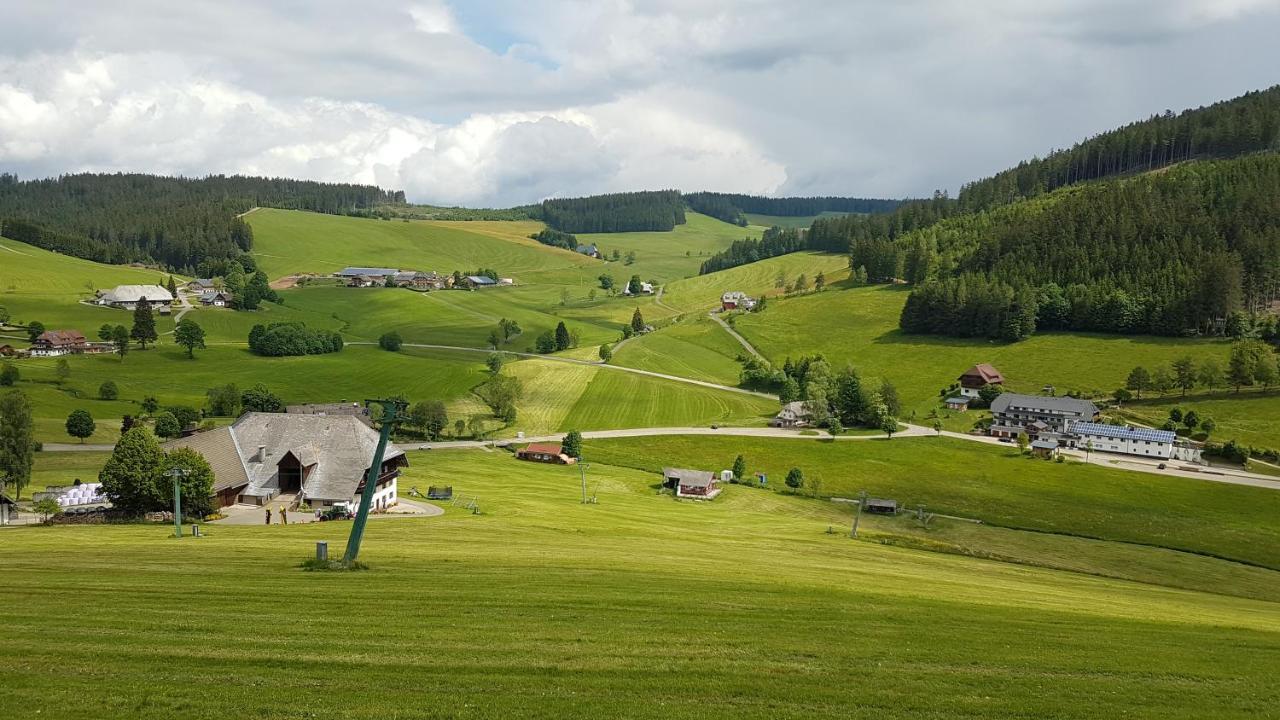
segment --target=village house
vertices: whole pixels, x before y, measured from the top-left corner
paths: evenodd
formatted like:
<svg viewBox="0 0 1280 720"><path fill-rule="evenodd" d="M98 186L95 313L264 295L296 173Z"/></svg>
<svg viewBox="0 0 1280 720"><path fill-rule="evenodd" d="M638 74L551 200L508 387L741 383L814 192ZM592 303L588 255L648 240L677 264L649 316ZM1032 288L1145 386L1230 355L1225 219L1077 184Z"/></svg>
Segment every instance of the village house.
<svg viewBox="0 0 1280 720"><path fill-rule="evenodd" d="M674 490L677 497L700 499L712 499L721 493L716 477L712 472L677 468L664 468L663 473L664 480L663 487Z"/></svg>
<svg viewBox="0 0 1280 720"><path fill-rule="evenodd" d="M187 446L203 455L214 471L214 490L219 507L237 503L264 505L277 500L291 505L305 502L318 511L340 504L357 505L380 435L353 415L319 415L249 412L230 426L199 433L165 443L166 450ZM371 508L382 511L398 502L397 477L408 461L403 449L388 443L379 472Z"/></svg>
<svg viewBox="0 0 1280 720"><path fill-rule="evenodd" d="M169 307L174 300L173 295L166 289L158 285L122 285L110 290L98 290L96 304L106 306L133 311L140 302L146 302L163 314L169 312Z"/></svg>
<svg viewBox="0 0 1280 720"><path fill-rule="evenodd" d="M578 253L594 258L599 259L600 257L600 253L596 244L588 244L586 245L579 245L576 249Z"/></svg>
<svg viewBox="0 0 1280 720"><path fill-rule="evenodd" d="M191 292L200 293L215 290L216 286L214 280L210 278L198 278L192 280L186 284L186 288Z"/></svg>
<svg viewBox="0 0 1280 720"><path fill-rule="evenodd" d="M989 385L1002 385L1005 381L1004 376L994 367L986 363L978 363L967 370L958 378L960 386L960 396L975 398L979 396L979 391Z"/></svg>
<svg viewBox="0 0 1280 720"><path fill-rule="evenodd" d="M381 281L372 276L362 275L358 275L347 278L347 287L361 288L374 287L380 285Z"/></svg>
<svg viewBox="0 0 1280 720"><path fill-rule="evenodd" d="M739 291L729 291L722 294L722 311L730 311L739 309L746 310L752 310L756 304L756 300L744 293Z"/></svg>
<svg viewBox="0 0 1280 720"><path fill-rule="evenodd" d="M28 350L17 348L8 344L0 344L0 357L23 357L28 354Z"/></svg>
<svg viewBox="0 0 1280 720"><path fill-rule="evenodd" d="M793 401L782 406L781 410L768 422L771 427L789 428L796 427L807 427L810 423L811 415L807 401Z"/></svg>
<svg viewBox="0 0 1280 720"><path fill-rule="evenodd" d="M89 347L84 335L77 330L51 330L43 333L36 338L31 347L29 353L33 357L54 357L82 353Z"/></svg>
<svg viewBox="0 0 1280 720"><path fill-rule="evenodd" d="M944 402L946 407L949 410L961 412L967 411L971 398L963 396L955 396L947 398Z"/></svg>
<svg viewBox="0 0 1280 720"><path fill-rule="evenodd" d="M563 453L560 443L533 443L517 451L515 456L521 460L554 464L571 465L576 463L576 459Z"/></svg>
<svg viewBox="0 0 1280 720"><path fill-rule="evenodd" d="M444 288L444 283L440 276L434 272L410 271L403 271L395 273L392 277L394 284L399 287L425 291Z"/></svg>
<svg viewBox="0 0 1280 720"><path fill-rule="evenodd" d="M654 293L654 288L652 283L646 282L641 282L638 294L645 295L650 295ZM624 295L632 295L629 283L622 285Z"/></svg>
<svg viewBox="0 0 1280 720"><path fill-rule="evenodd" d="M1173 459L1197 462L1201 460L1201 450L1190 443L1178 440L1176 432L1129 426L1115 426L1090 422L1072 422L1069 428L1068 444L1077 449L1125 454L1162 459Z"/></svg>
<svg viewBox="0 0 1280 720"><path fill-rule="evenodd" d="M232 296L230 292L209 290L202 293L199 298L200 303L204 306L222 308L229 307L232 301Z"/></svg>
<svg viewBox="0 0 1280 720"><path fill-rule="evenodd" d="M1033 430L1039 436L1049 432L1064 433L1069 424L1075 422L1090 422L1097 418L1099 411L1095 404L1087 400L1065 397L1030 396L1013 393L1003 393L990 404L994 420L989 430L992 436L1013 438ZM1030 427L1039 420L1042 426Z"/></svg>

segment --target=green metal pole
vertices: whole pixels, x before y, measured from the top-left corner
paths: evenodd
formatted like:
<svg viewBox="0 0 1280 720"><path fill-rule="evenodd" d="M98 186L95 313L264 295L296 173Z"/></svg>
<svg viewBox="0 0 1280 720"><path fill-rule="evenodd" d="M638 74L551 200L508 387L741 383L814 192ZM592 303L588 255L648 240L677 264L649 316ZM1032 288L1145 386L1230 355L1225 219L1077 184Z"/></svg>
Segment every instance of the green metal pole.
<svg viewBox="0 0 1280 720"><path fill-rule="evenodd" d="M383 420L378 443L372 463L367 473L359 507L344 555L343 564L348 566L354 563L357 559L372 500L380 473L385 450L394 425L399 419L399 404L393 401L376 401L383 406Z"/></svg>
<svg viewBox="0 0 1280 720"><path fill-rule="evenodd" d="M181 501L180 475L174 475L174 515L175 537L180 539L182 536Z"/></svg>

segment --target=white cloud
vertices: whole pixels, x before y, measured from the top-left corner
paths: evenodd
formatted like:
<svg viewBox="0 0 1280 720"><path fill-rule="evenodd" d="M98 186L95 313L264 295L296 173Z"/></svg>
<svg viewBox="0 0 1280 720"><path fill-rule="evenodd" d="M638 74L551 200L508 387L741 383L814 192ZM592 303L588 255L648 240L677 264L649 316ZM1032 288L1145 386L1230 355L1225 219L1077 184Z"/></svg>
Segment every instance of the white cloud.
<svg viewBox="0 0 1280 720"><path fill-rule="evenodd" d="M989 0L958 5L940 0L902 2L795 0L602 0L596 2L501 0L448 4L441 0L383 1L353 12L348 2L318 0L307 4L242 0L175 6L162 0L87 5L71 0L0 4L0 169L31 176L79 170L134 170L177 173L247 172L375 183L406 190L417 200L469 204L514 204L554 195L659 187L874 196L918 195L960 183L1104 129L1163 110L1207 103L1275 82L1280 0Z"/></svg>
<svg viewBox="0 0 1280 720"><path fill-rule="evenodd" d="M419 31L429 34L456 34L459 30L457 22L450 8L443 2L424 3L410 7L409 13Z"/></svg>

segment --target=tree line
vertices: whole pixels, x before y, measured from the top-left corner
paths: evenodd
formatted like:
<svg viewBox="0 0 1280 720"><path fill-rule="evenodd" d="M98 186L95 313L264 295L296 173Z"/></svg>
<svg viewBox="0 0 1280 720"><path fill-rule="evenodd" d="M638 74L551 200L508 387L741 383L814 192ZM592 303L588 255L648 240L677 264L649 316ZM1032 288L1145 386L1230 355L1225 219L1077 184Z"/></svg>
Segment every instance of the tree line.
<svg viewBox="0 0 1280 720"><path fill-rule="evenodd" d="M1035 158L989 177L969 183L962 188L959 199L962 211L975 212L1034 197L1064 186L1119 174L1146 171L1193 159L1229 157L1257 151L1280 150L1280 84L1265 90L1251 92L1239 97L1175 114L1170 111L1091 137L1065 150L1054 150L1043 158Z"/></svg>
<svg viewBox="0 0 1280 720"><path fill-rule="evenodd" d="M798 217L819 215L825 212L856 213L863 214L889 212L901 204L900 200L874 199L830 196L800 197L776 197L703 191L685 194L684 199L691 210L734 224L745 227L748 223L746 214Z"/></svg>
<svg viewBox="0 0 1280 720"><path fill-rule="evenodd" d="M202 178L169 177L144 174L85 174L21 181L13 174L0 174L0 234L38 247L104 263L156 263L187 274L206 258L234 258L252 248L253 230L238 215L258 206L345 214L404 199L403 193L371 186L326 183L278 178L212 175Z"/></svg>
<svg viewBox="0 0 1280 720"><path fill-rule="evenodd" d="M702 263L699 274L707 274L773 257L807 249L807 244L802 233L797 230L773 227L766 230L760 239L747 238L735 241L726 249L712 256Z"/></svg>
<svg viewBox="0 0 1280 720"><path fill-rule="evenodd" d="M879 247L896 267L916 266L910 280L920 283L905 305L900 324L905 331L1012 339L1025 337L1035 330L1080 330L1167 335L1203 334L1222 335L1280 298L1280 172L1280 155L1269 154L1185 165L1162 173L1087 185L983 213L960 216ZM858 252L876 241L854 243L850 264L860 266L867 261Z"/></svg>
<svg viewBox="0 0 1280 720"><path fill-rule="evenodd" d="M677 190L664 190L606 194L587 197L549 199L542 202L540 210L541 219L552 228L567 233L630 232L635 231L670 231L685 221L683 197Z"/></svg>

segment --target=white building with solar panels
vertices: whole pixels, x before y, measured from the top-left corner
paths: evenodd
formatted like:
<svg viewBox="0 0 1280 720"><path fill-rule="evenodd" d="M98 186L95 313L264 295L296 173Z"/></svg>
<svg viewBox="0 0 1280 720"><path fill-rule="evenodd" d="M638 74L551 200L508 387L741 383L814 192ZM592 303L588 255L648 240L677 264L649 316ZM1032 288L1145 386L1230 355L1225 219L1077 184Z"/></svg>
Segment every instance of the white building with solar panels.
<svg viewBox="0 0 1280 720"><path fill-rule="evenodd" d="M1112 452L1154 458L1199 461L1200 450L1189 445L1179 443L1176 434L1171 431L1083 422L1070 423L1071 443L1077 448L1089 447L1095 451Z"/></svg>

